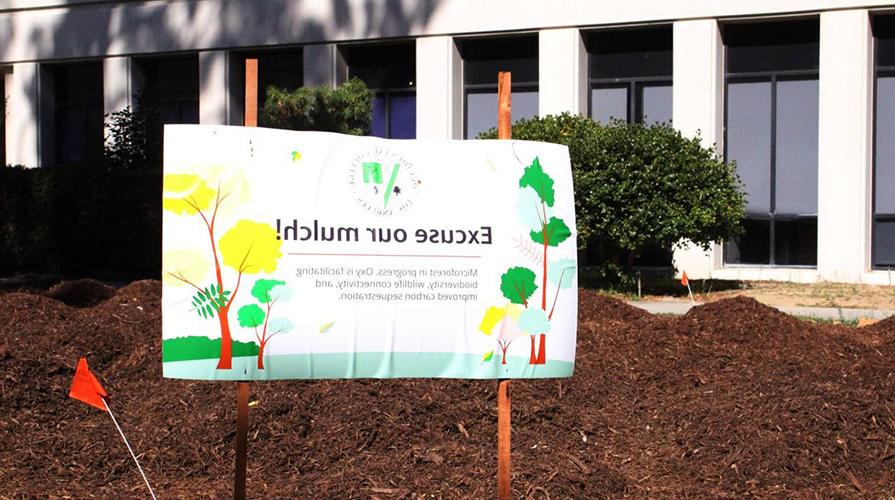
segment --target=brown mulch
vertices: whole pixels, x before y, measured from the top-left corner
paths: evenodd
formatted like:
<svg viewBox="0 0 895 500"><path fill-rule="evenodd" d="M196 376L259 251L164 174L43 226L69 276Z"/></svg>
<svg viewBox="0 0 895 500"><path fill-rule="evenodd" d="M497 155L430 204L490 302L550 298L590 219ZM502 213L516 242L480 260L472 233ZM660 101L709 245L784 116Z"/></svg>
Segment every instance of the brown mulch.
<svg viewBox="0 0 895 500"><path fill-rule="evenodd" d="M46 296L74 307L87 307L96 305L113 297L116 292L114 288L97 280L91 279L78 279L80 280L63 281L53 286L46 292Z"/></svg>
<svg viewBox="0 0 895 500"><path fill-rule="evenodd" d="M576 370L572 379L513 382L513 485L516 495L533 498L809 497L813 498L888 497L895 489L895 341L895 319L861 329L800 321L746 298L724 300L696 308L681 318L654 316L582 289ZM66 397L76 360L85 355L111 395L111 405L161 498L225 498L232 493L235 384L162 380L160 354L160 283L134 282L94 307L75 308L44 296L19 293L0 294L0 497L145 498L144 486L107 415ZM495 496L496 382L453 380L342 381L251 383L248 489L252 498L403 498L436 497L489 498Z"/></svg>

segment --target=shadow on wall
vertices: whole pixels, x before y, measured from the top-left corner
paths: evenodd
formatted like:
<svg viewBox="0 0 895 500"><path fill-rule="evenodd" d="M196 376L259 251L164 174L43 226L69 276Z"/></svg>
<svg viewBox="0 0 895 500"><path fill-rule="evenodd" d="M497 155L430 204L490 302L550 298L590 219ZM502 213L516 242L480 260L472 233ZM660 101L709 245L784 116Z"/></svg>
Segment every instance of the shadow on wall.
<svg viewBox="0 0 895 500"><path fill-rule="evenodd" d="M194 52L199 48L230 49L332 41L402 37L426 26L443 0L402 1L398 0L333 0L329 2L305 0L183 0L176 2L85 2L59 0L54 5L72 4L68 10L19 11L0 15L0 39L7 41L0 49L0 63L96 58L111 54L132 56ZM160 266L160 172L152 170L126 170L109 172L96 165L44 169L0 168L0 276L31 271L75 276L98 275L121 277L156 277ZM11 104L19 117L38 116L40 103L27 100ZM200 66L200 82L208 79L210 68ZM26 127L21 133L36 133ZM34 75L33 85L38 85L38 77Z"/></svg>
<svg viewBox="0 0 895 500"><path fill-rule="evenodd" d="M224 49L281 45L406 36L426 26L444 0L403 1L399 0L333 0L329 2L302 0L186 0L176 2L121 2L117 5L69 0L52 3L71 6L57 15L54 10L20 11L0 15L0 39L8 41L2 49L2 63L26 60L49 61L64 59L100 58L106 55L142 55L183 52L194 52L199 48ZM27 102L15 112L37 117L36 103ZM200 65L200 82L207 80L211 67Z"/></svg>

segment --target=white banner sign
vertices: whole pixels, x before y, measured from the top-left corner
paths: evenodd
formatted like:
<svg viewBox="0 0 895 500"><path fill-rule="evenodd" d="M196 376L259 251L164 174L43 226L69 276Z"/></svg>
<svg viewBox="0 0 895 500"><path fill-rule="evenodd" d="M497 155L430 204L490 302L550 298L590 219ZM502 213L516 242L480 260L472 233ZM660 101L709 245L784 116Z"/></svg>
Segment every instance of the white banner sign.
<svg viewBox="0 0 895 500"><path fill-rule="evenodd" d="M565 146L523 141L388 140L323 133L220 126L174 125L165 127L163 249L163 359L166 378L242 380L392 377L507 378L567 377L573 373L577 314L577 272L574 203L568 150Z"/></svg>

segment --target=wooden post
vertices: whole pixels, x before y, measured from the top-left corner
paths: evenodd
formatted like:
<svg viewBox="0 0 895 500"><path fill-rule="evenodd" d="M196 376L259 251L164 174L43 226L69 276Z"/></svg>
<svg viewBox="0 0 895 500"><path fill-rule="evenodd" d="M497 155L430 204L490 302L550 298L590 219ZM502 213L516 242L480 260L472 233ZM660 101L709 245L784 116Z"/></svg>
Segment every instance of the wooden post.
<svg viewBox="0 0 895 500"><path fill-rule="evenodd" d="M512 497L511 476L511 413L510 380L500 378L498 385L498 470L497 478L498 486L498 499L503 500L508 500ZM498 77L498 139L511 139L511 72L499 72Z"/></svg>
<svg viewBox="0 0 895 500"><path fill-rule="evenodd" d="M511 72L499 72L498 77L498 139L511 139Z"/></svg>
<svg viewBox="0 0 895 500"><path fill-rule="evenodd" d="M247 449L248 419L248 397L249 391L247 382L237 382L237 421L234 498L238 500L246 500ZM245 102L244 125L248 127L257 127L257 95L258 73L258 59L250 58L245 61Z"/></svg>
<svg viewBox="0 0 895 500"><path fill-rule="evenodd" d="M245 60L245 87L244 126L249 127L257 127L258 123L257 119L258 115L258 110L257 106L258 98L258 59L254 58L250 58Z"/></svg>
<svg viewBox="0 0 895 500"><path fill-rule="evenodd" d="M512 497L511 476L511 410L510 387L510 380L504 379L500 379L498 383L498 496L499 500L508 500Z"/></svg>
<svg viewBox="0 0 895 500"><path fill-rule="evenodd" d="M236 445L236 460L235 483L234 498L237 500L246 500L247 447L248 419L248 382L237 382L237 422Z"/></svg>

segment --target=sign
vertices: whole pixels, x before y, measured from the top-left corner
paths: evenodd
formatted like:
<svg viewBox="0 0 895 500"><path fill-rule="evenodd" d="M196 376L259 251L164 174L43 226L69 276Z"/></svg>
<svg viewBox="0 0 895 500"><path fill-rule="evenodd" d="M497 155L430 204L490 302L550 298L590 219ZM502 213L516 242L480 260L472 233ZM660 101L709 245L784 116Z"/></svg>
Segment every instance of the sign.
<svg viewBox="0 0 895 500"><path fill-rule="evenodd" d="M390 140L325 133L220 126L170 125L165 127L163 215L163 367L164 377L211 380L434 377L453 378L538 378L571 376L574 366L577 314L577 274L574 203L568 150L565 146L525 141Z"/></svg>

